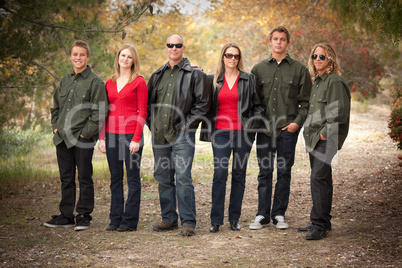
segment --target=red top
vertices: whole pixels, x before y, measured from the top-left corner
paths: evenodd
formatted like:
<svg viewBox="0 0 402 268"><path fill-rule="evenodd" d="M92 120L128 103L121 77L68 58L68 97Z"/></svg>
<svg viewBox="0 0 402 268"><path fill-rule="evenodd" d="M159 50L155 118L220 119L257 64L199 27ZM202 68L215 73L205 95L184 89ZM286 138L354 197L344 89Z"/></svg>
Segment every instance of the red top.
<svg viewBox="0 0 402 268"><path fill-rule="evenodd" d="M132 141L140 142L143 129L147 113L147 104L148 92L146 83L143 77L139 75L131 83L127 84L118 92L117 89L117 82L113 82L111 78L105 83L109 104L109 112L101 131L99 139L104 140L105 136L105 131L110 133L121 134L134 134Z"/></svg>
<svg viewBox="0 0 402 268"><path fill-rule="evenodd" d="M233 89L229 89L226 79L224 79L224 83L218 95L217 117L216 124L216 129L234 130L238 130L242 129L242 125L238 114L238 88L237 86L238 76L232 88Z"/></svg>

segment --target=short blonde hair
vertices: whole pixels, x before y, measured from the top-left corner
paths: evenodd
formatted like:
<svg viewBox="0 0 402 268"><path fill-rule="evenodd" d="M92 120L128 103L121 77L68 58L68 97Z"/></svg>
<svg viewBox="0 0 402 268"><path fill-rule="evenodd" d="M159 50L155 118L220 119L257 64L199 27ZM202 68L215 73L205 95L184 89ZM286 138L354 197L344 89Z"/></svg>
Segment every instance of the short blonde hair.
<svg viewBox="0 0 402 268"><path fill-rule="evenodd" d="M226 52L228 48L232 47L238 49L240 57L237 67L239 70L243 71L243 59L241 50L239 46L235 43L228 43L222 48L218 62L215 70L215 74L213 82L213 84L216 89L217 85L218 87L217 80L219 76L224 74L225 72L225 67L223 59L224 55Z"/></svg>
<svg viewBox="0 0 402 268"><path fill-rule="evenodd" d="M119 58L120 55L123 50L126 49L130 50L133 56L133 64L131 67L131 76L128 82L129 83L131 83L140 73L140 64L139 55L137 50L135 46L131 44L127 44L122 46L116 55L114 63L114 65L116 73L111 78L114 83L120 75L120 71Z"/></svg>
<svg viewBox="0 0 402 268"><path fill-rule="evenodd" d="M308 68L311 74L314 78L317 77L318 73L315 67L311 56L313 55L317 47L321 47L325 52L329 62L328 65L326 72L329 74L335 73L339 75L341 74L340 66L338 62L337 55L334 49L330 44L326 43L320 43L315 45L311 51L308 62Z"/></svg>

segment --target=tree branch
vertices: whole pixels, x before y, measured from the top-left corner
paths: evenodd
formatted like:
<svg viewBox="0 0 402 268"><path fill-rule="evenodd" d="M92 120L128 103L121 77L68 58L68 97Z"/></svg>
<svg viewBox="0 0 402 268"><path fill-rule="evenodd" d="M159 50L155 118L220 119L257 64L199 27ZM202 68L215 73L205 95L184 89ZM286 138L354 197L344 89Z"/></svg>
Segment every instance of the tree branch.
<svg viewBox="0 0 402 268"><path fill-rule="evenodd" d="M30 61L33 62L31 63L42 68L46 71L54 78L59 81L60 81L60 78L51 73L47 68L34 61Z"/></svg>
<svg viewBox="0 0 402 268"><path fill-rule="evenodd" d="M42 25L40 26L51 28L52 30L56 29L60 29L75 32L77 32L77 30L75 29L59 25L51 24L47 24L43 22L39 21L34 21L21 16L16 12L7 7L1 2L0 8L1 8L10 13L18 17L23 20L27 21L33 24ZM124 30L105 30L93 29L83 30L84 33L89 32L93 32L112 33L123 33L126 31Z"/></svg>

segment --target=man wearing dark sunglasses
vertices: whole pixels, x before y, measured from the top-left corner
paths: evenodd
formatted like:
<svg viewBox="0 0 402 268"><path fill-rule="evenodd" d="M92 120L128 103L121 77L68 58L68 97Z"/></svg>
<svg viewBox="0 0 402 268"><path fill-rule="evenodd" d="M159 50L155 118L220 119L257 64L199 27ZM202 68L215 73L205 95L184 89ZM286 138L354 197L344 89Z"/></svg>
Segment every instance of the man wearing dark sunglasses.
<svg viewBox="0 0 402 268"><path fill-rule="evenodd" d="M331 163L338 150L341 149L348 133L350 117L350 101L351 97L348 83L340 76L340 66L337 60L336 52L330 44L321 43L314 46L311 52L311 56L308 63L309 69L314 78L314 82L311 93L310 106L307 118L304 125L304 135L306 147L309 156L311 171L310 179L311 193L313 204L310 215L310 224L304 227L297 228L299 232L308 232L306 240L319 240L327 236L327 231L331 230L331 214L333 190L332 172Z"/></svg>
<svg viewBox="0 0 402 268"><path fill-rule="evenodd" d="M152 133L152 141L154 157L154 178L159 184L159 192L162 222L153 226L153 230L159 232L177 229L179 215L182 227L181 236L191 236L195 235L196 219L196 211L194 187L192 182L191 171L195 148L195 132L201 120L206 114L209 108L209 92L206 74L197 68L192 68L189 60L183 57L186 48L182 37L178 35L172 35L167 40L165 47L169 61L153 73L148 83L148 116L146 122ZM179 212L176 211L176 198Z"/></svg>
<svg viewBox="0 0 402 268"><path fill-rule="evenodd" d="M270 57L255 65L251 72L257 76L257 90L263 103L266 105L265 126L257 135L257 156L259 165L258 186L258 210L255 220L250 224L249 229L256 230L269 225L271 218L277 229L287 229L289 226L285 219L285 214L289 202L291 175L291 169L294 163L295 151L299 131L306 118L312 82L308 70L304 65L290 57L287 53L287 48L290 43L290 35L287 29L281 25L271 30L269 37L272 53ZM275 155L277 159L277 180L274 193L272 209L271 211L272 185Z"/></svg>

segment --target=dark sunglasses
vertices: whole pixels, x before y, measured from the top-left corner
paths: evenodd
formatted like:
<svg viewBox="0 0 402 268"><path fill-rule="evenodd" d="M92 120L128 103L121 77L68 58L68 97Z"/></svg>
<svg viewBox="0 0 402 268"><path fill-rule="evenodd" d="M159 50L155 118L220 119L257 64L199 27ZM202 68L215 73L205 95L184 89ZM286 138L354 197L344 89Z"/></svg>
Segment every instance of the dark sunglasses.
<svg viewBox="0 0 402 268"><path fill-rule="evenodd" d="M235 54L227 53L223 55L228 59L232 59L235 58L233 59L238 60L240 59L240 55L239 54Z"/></svg>
<svg viewBox="0 0 402 268"><path fill-rule="evenodd" d="M171 49L172 48L175 46L175 47L179 49L183 47L183 44L181 43L175 44L171 43L167 43L166 46Z"/></svg>
<svg viewBox="0 0 402 268"><path fill-rule="evenodd" d="M316 60L318 56L320 59L320 60L324 61L326 58L326 56L322 54L318 55L316 54L312 54L311 58L313 59L311 60Z"/></svg>

